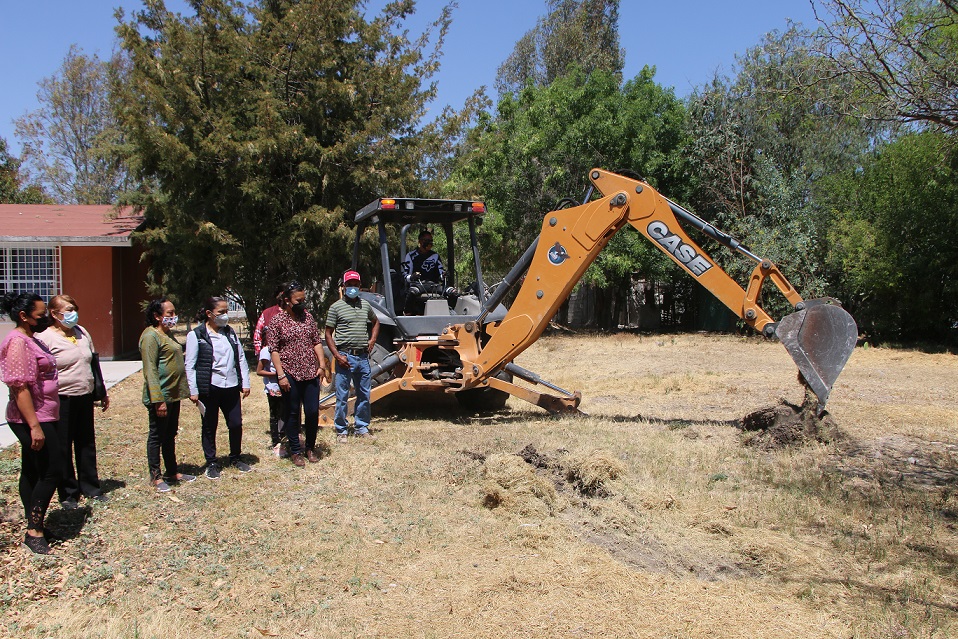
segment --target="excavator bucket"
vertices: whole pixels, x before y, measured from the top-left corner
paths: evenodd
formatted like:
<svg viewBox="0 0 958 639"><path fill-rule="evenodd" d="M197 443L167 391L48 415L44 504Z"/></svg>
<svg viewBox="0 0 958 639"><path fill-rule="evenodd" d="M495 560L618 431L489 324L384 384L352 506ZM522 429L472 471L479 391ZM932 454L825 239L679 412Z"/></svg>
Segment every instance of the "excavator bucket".
<svg viewBox="0 0 958 639"><path fill-rule="evenodd" d="M818 398L818 414L823 413L833 385L843 369L857 342L858 332L855 320L832 297L805 301L803 310L784 316L776 328L776 334L797 365L804 380Z"/></svg>

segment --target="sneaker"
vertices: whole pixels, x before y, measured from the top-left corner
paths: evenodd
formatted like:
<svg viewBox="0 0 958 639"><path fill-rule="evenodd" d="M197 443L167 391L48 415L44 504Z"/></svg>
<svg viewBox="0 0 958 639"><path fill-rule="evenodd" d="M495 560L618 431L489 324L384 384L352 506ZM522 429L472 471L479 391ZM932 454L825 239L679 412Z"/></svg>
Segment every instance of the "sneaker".
<svg viewBox="0 0 958 639"><path fill-rule="evenodd" d="M284 443L276 443L271 449L274 455L278 458L283 458L288 457L288 452L286 447Z"/></svg>
<svg viewBox="0 0 958 639"><path fill-rule="evenodd" d="M166 493L171 491L171 487L165 481L161 480L154 484L156 491L160 493Z"/></svg>
<svg viewBox="0 0 958 639"><path fill-rule="evenodd" d="M188 483L192 482L196 480L196 476L190 474L182 473L178 473L176 478L172 481L179 483Z"/></svg>
<svg viewBox="0 0 958 639"><path fill-rule="evenodd" d="M207 465L205 472L205 475L208 479L215 480L220 478L220 469L217 464L213 463Z"/></svg>
<svg viewBox="0 0 958 639"><path fill-rule="evenodd" d="M74 510L78 508L78 504L77 500L71 497L64 500L60 502L61 508L64 510Z"/></svg>
<svg viewBox="0 0 958 639"><path fill-rule="evenodd" d="M237 460L232 462L232 466L239 471L243 473L247 473L252 470L251 466L239 460Z"/></svg>
<svg viewBox="0 0 958 639"><path fill-rule="evenodd" d="M307 449L306 454L306 459L311 463L317 463L321 459L317 455L313 449Z"/></svg>
<svg viewBox="0 0 958 639"><path fill-rule="evenodd" d="M90 499L96 502L105 503L110 501L110 497L105 494L98 494L100 495L95 495L89 498Z"/></svg>
<svg viewBox="0 0 958 639"><path fill-rule="evenodd" d="M48 555L54 554L53 553L44 537L36 537L25 533L23 547L29 550L35 554Z"/></svg>
<svg viewBox="0 0 958 639"><path fill-rule="evenodd" d="M361 433L354 435L358 438L372 441L376 439L375 435L369 432L364 432L366 433Z"/></svg>
<svg viewBox="0 0 958 639"><path fill-rule="evenodd" d="M290 457L291 462L298 467L304 467L306 464L301 454L297 454L293 453Z"/></svg>
<svg viewBox="0 0 958 639"><path fill-rule="evenodd" d="M339 433L341 434L337 434L336 438L337 442L342 443L343 443L347 442L347 438L348 438L346 433Z"/></svg>

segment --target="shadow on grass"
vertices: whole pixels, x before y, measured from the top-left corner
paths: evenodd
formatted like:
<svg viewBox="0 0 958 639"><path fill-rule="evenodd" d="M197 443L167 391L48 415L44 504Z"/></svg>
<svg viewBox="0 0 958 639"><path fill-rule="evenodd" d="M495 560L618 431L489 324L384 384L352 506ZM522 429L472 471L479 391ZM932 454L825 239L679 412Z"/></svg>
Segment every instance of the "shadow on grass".
<svg viewBox="0 0 958 639"><path fill-rule="evenodd" d="M958 612L958 605L938 600L934 600L914 592L915 589L907 585L900 587L891 587L878 585L854 579L845 579L821 577L811 579L805 583L816 584L838 585L848 590L857 591L862 595L886 606L894 602L900 605L910 603L952 612ZM803 580L784 578L785 582L799 582Z"/></svg>
<svg viewBox="0 0 958 639"><path fill-rule="evenodd" d="M101 479L100 484L101 490L104 494L108 494L116 490L123 488L127 485L125 481L107 478L108 479Z"/></svg>
<svg viewBox="0 0 958 639"><path fill-rule="evenodd" d="M93 511L93 507L87 504L71 510L57 509L48 512L46 521L48 530L53 533L53 539L70 540L77 538L83 527Z"/></svg>
<svg viewBox="0 0 958 639"><path fill-rule="evenodd" d="M674 418L670 419L661 418L638 414L634 415L603 415L595 417L614 423L641 423L664 428L671 430L679 430L694 426L727 426L738 429L742 427L741 420L699 419L700 420Z"/></svg>

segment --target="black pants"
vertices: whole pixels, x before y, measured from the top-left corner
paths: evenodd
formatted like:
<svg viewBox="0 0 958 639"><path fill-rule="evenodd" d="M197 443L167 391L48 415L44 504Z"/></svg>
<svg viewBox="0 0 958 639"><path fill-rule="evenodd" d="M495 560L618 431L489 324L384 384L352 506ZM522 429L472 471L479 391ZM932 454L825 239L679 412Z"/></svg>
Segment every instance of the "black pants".
<svg viewBox="0 0 958 639"><path fill-rule="evenodd" d="M62 457L61 466L63 473L58 489L58 495L61 502L69 498L78 500L82 494L89 498L102 494L97 470L94 419L94 401L92 393L80 396L72 396L60 395L60 420L56 423Z"/></svg>
<svg viewBox="0 0 958 639"><path fill-rule="evenodd" d="M303 449L300 440L300 408L302 408L304 418L303 427L306 449L314 449L318 431L319 378L315 378L308 380L296 380L287 376L290 386L290 390L283 393L284 407L283 415L284 427L290 446L290 454L301 454Z"/></svg>
<svg viewBox="0 0 958 639"><path fill-rule="evenodd" d="M269 410L269 421L271 441L273 446L280 443L283 421L283 400L282 396L277 396L267 395Z"/></svg>
<svg viewBox="0 0 958 639"><path fill-rule="evenodd" d="M176 402L166 402L168 416L164 417L157 415L156 408L157 404L152 404L148 407L149 423L149 432L147 440L147 457L151 482L161 478L160 463L161 452L166 469L166 478L174 481L178 473L175 449L175 440L177 435L180 410L180 401Z"/></svg>
<svg viewBox="0 0 958 639"><path fill-rule="evenodd" d="M61 479L62 473L61 462L62 458L57 430L55 422L45 422L40 424L45 437L44 445L38 452L31 449L30 427L24 423L9 422L9 426L21 444L21 472L19 484L19 492L29 530L42 530L47 509Z"/></svg>
<svg viewBox="0 0 958 639"><path fill-rule="evenodd" d="M211 385L209 393L199 395L199 400L205 405L205 413L202 419L202 425L201 434L203 451L208 465L216 461L216 435L219 413L222 412L229 432L230 448L230 462L238 461L241 452L242 436L242 415L239 385L231 388L221 388Z"/></svg>

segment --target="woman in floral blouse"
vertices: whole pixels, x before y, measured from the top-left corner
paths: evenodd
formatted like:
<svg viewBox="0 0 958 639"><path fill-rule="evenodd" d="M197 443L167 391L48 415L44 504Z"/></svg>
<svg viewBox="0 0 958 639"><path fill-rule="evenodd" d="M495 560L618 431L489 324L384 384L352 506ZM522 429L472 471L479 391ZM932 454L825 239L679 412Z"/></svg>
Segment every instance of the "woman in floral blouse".
<svg viewBox="0 0 958 639"><path fill-rule="evenodd" d="M313 317L306 309L304 287L294 280L284 288L280 302L281 311L270 321L267 330L267 343L284 401L283 421L290 448L290 460L297 466L305 466L299 434L299 416L301 406L304 416L305 458L314 463L320 461L315 449L318 427L318 407L320 380L329 380L320 332Z"/></svg>
<svg viewBox="0 0 958 639"><path fill-rule="evenodd" d="M31 293L8 293L3 297L2 308L16 325L0 345L0 375L10 391L5 418L21 445L21 469L19 491L27 522L27 530L22 544L36 554L51 554L45 535L43 525L47 509L61 477L61 455L56 426L59 417L58 377L55 357L34 336L47 329L50 323L45 303L38 295Z"/></svg>

